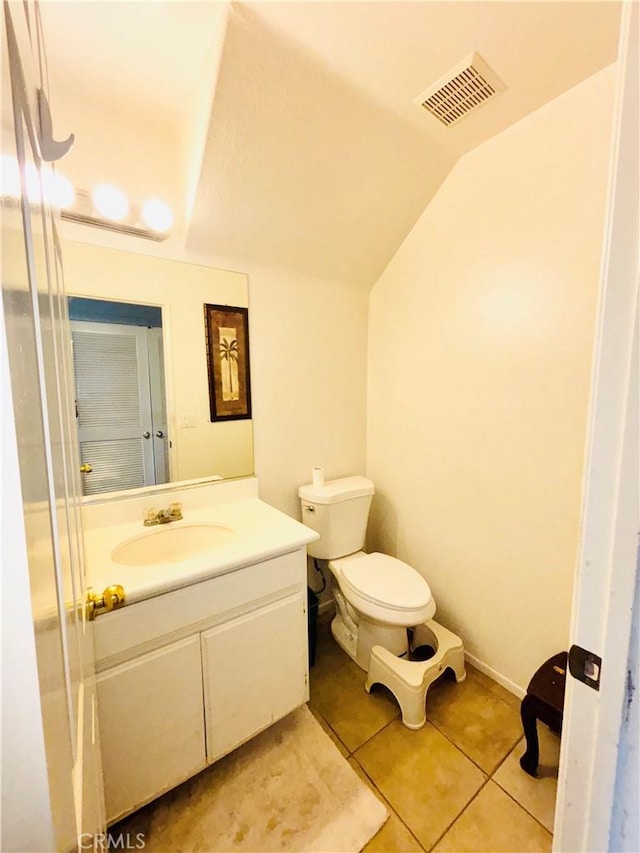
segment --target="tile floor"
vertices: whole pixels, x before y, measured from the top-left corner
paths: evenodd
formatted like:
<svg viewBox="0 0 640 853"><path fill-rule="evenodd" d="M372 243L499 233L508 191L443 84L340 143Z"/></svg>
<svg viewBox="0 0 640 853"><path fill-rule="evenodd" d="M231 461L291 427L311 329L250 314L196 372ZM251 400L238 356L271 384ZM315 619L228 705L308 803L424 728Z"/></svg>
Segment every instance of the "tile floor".
<svg viewBox="0 0 640 853"><path fill-rule="evenodd" d="M559 749L559 739L540 723L540 778L534 780L522 771L518 761L524 750L518 699L469 665L466 680L461 685L445 678L431 686L427 700L427 725L417 732L403 727L396 701L384 688L376 687L370 696L364 690L365 675L336 644L330 632L330 618L319 619L317 663L311 671L311 710L359 775L385 804L391 815L384 827L366 846L367 853L393 853L399 851L518 853L551 850Z"/></svg>

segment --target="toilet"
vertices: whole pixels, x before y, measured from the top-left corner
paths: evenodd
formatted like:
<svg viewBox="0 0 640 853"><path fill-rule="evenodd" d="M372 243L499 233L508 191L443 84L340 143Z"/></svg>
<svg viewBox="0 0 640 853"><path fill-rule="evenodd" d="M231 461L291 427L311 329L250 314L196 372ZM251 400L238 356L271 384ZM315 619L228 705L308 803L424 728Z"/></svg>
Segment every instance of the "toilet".
<svg viewBox="0 0 640 853"><path fill-rule="evenodd" d="M465 679L464 651L461 639L433 620L436 608L428 583L421 574L407 564L393 557L376 552L367 554L363 550L370 506L375 489L372 481L360 475L299 487L303 523L320 533L320 539L308 546L308 554L313 558L326 561L332 577L331 586L337 611L331 625L333 637L341 647L369 675L365 686L368 692L375 683L385 684L396 697L402 710L404 723L410 728L420 728L425 722L425 700L428 687L446 668L452 669L458 682ZM427 647L434 652L427 660L410 660L410 653L419 646Z"/></svg>

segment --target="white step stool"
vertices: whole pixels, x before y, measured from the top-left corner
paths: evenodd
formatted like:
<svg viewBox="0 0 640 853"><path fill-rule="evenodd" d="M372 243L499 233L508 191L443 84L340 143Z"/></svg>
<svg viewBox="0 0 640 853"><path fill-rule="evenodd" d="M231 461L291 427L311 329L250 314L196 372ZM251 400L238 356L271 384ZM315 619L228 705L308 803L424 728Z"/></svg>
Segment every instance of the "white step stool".
<svg viewBox="0 0 640 853"><path fill-rule="evenodd" d="M432 620L415 628L413 636L413 649L426 644L436 650L436 654L427 661L409 661L398 657L379 645L373 646L370 656L370 662L365 687L368 694L374 684L379 683L385 686L393 693L401 708L403 724L414 731L423 727L426 721L426 694L432 683L448 668L452 669L459 684L466 679L463 644L460 638L436 622Z"/></svg>

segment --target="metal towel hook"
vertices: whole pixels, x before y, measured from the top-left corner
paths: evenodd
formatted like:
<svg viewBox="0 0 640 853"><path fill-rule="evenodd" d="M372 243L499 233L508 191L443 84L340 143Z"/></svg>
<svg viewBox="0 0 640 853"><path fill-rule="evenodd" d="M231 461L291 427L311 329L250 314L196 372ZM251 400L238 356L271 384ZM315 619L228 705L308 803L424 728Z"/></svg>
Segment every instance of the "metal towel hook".
<svg viewBox="0 0 640 853"><path fill-rule="evenodd" d="M65 140L56 141L53 137L52 117L47 97L42 89L38 89L38 104L40 124L40 151L42 159L47 162L54 162L62 158L69 152L73 145L75 140L74 134L72 134Z"/></svg>

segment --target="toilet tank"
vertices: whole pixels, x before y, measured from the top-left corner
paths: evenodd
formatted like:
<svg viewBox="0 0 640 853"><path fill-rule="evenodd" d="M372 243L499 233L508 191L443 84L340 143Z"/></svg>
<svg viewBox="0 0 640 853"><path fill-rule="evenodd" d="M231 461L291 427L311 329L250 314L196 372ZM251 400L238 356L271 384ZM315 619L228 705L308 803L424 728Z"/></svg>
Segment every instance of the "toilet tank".
<svg viewBox="0 0 640 853"><path fill-rule="evenodd" d="M325 482L322 486L306 485L299 488L303 523L320 533L320 539L308 545L308 554L315 558L331 560L353 553L363 548L365 539L369 511L374 490L374 484L366 478L359 475Z"/></svg>

